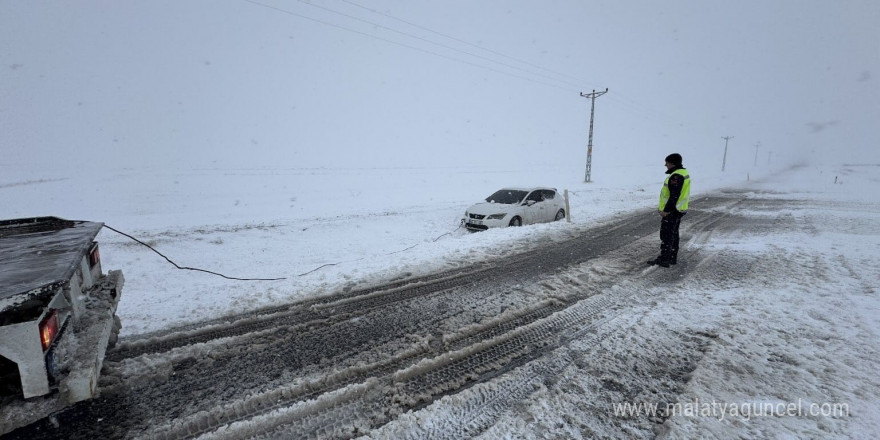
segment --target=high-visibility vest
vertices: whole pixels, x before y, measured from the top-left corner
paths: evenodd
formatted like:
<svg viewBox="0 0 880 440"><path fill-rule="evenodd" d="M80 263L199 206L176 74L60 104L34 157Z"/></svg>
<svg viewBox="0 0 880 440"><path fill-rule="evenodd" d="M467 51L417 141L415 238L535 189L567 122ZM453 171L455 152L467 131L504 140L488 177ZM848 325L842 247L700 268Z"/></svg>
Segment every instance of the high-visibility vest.
<svg viewBox="0 0 880 440"><path fill-rule="evenodd" d="M682 168L674 171L667 177L661 190L658 209L663 211L670 197L670 192L668 187L669 179L675 174L681 175L684 179L680 195L676 204L676 209L680 212L686 212L688 208L690 187L690 178L687 170Z"/></svg>

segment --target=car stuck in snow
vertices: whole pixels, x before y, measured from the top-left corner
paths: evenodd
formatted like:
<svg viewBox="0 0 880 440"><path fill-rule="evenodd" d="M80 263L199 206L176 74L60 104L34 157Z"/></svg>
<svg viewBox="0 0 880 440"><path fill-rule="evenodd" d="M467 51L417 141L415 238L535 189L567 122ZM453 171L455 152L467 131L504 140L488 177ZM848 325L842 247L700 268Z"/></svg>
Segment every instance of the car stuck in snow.
<svg viewBox="0 0 880 440"><path fill-rule="evenodd" d="M484 230L495 227L518 226L529 224L542 223L562 220L566 217L565 202L555 188L542 187L532 188L504 188L497 191L488 197L482 202L473 205L466 210L462 223L468 230L475 231Z"/></svg>
<svg viewBox="0 0 880 440"><path fill-rule="evenodd" d="M95 396L106 348L115 344L121 324L115 313L124 281L120 271L102 272L99 249L95 239L103 223L64 220L54 216L0 221L0 380L0 434L30 423L75 403Z"/></svg>

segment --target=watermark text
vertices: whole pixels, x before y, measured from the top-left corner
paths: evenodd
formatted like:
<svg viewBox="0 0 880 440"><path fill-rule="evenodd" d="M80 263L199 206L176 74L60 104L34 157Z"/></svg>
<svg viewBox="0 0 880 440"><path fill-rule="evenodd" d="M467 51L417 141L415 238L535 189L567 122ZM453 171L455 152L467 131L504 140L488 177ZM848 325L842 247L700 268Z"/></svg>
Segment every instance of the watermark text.
<svg viewBox="0 0 880 440"><path fill-rule="evenodd" d="M680 402L664 404L644 402L632 403L633 402L616 403L612 405L615 416L626 417L634 417L641 416L670 418L674 416L687 417L710 417L722 421L726 418L738 418L748 420L759 417L829 417L833 418L850 417L850 406L845 403L824 403L804 402L801 398L794 402L744 402L736 403L712 401L702 401L696 398L694 401Z"/></svg>

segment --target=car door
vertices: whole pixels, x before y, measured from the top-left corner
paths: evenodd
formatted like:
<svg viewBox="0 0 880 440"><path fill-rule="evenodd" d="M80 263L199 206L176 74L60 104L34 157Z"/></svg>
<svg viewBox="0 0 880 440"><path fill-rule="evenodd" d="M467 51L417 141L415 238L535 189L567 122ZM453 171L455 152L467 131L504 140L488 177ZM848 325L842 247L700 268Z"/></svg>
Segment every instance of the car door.
<svg viewBox="0 0 880 440"><path fill-rule="evenodd" d="M557 198L557 193L553 190L542 190L542 201L541 205L543 205L541 210L543 222L551 222L555 220L555 216L559 209L559 204Z"/></svg>
<svg viewBox="0 0 880 440"><path fill-rule="evenodd" d="M523 203L523 224L534 224L542 221L541 207L544 204L540 202L543 200L541 190L534 190L525 199Z"/></svg>

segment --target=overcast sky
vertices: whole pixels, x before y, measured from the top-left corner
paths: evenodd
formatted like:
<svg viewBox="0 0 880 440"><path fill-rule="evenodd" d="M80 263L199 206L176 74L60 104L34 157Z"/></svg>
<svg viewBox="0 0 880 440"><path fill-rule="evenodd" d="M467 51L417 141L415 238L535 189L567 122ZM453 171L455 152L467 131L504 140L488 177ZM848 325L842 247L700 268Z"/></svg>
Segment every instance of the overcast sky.
<svg viewBox="0 0 880 440"><path fill-rule="evenodd" d="M533 163L583 169L591 103L578 93L610 89L596 100L594 173L601 175L618 167L660 162L671 151L683 153L686 165L718 169L726 135L730 137L729 167L753 167L756 143L760 142L759 163L779 166L792 160L880 162L876 128L880 119L880 2L843 0L679 1L426 1L310 0L138 1L49 2L0 0L0 167L34 167L36 179L47 157L57 168L96 162L130 166L227 167L288 167L353 166L383 167L510 166Z"/></svg>

